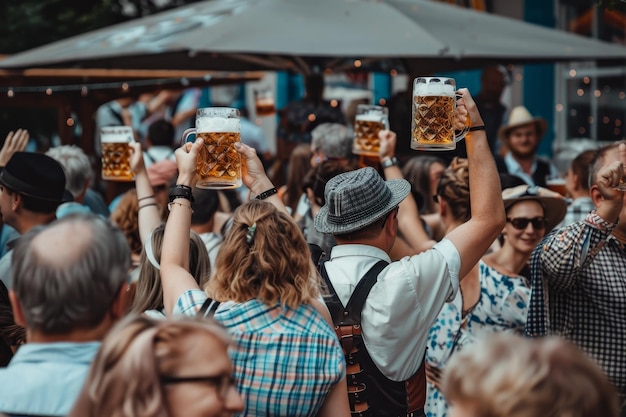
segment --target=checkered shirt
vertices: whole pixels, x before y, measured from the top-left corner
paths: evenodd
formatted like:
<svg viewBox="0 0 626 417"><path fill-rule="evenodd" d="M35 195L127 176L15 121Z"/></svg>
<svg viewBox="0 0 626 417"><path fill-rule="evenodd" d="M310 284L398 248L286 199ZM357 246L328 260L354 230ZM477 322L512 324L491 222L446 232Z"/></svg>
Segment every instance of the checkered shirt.
<svg viewBox="0 0 626 417"><path fill-rule="evenodd" d="M242 303L222 303L213 317L225 326L235 342L229 353L234 366L234 375L238 382L238 390L244 399L245 409L239 416L315 416L332 387L345 376L345 362L343 353L334 331L311 305L302 305L296 309L278 305L268 306L257 299ZM174 310L174 314L196 315L207 297L202 290L190 290L181 295Z"/></svg>
<svg viewBox="0 0 626 417"><path fill-rule="evenodd" d="M596 360L617 388L623 400L626 399L626 250L611 233L616 225L605 221L593 210L585 219L550 234L538 245L532 256L532 290L526 332L529 336L558 335L570 340Z"/></svg>

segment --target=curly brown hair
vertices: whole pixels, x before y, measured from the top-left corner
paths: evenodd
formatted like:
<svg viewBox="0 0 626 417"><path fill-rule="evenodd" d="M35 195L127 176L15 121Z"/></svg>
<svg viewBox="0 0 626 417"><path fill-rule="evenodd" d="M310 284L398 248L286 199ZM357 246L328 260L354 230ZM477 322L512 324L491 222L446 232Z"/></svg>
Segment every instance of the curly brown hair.
<svg viewBox="0 0 626 417"><path fill-rule="evenodd" d="M454 218L463 222L468 221L471 217L469 179L469 165L466 159L455 157L449 166L444 172L438 185L436 194L448 204Z"/></svg>
<svg viewBox="0 0 626 417"><path fill-rule="evenodd" d="M233 221L217 256L214 273L205 288L208 295L215 300L243 302L253 299L258 299L269 305L279 303L294 308L303 303L308 303L319 295L319 281L310 259L308 246L300 230L294 221L285 213L278 211L272 204L257 200L253 200L237 208L234 214Z"/></svg>
<svg viewBox="0 0 626 417"><path fill-rule="evenodd" d="M115 208L110 215L110 219L125 235L132 253L138 255L141 253L142 245L139 233L138 218L138 202L136 189L131 189L123 194Z"/></svg>

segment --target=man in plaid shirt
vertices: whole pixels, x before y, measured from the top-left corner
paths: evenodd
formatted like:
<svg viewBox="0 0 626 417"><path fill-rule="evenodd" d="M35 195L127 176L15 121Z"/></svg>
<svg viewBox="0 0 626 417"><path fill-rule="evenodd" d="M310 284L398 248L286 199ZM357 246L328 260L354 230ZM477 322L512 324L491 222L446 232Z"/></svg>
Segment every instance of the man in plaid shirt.
<svg viewBox="0 0 626 417"><path fill-rule="evenodd" d="M593 211L583 220L562 228L547 236L536 248L532 258L532 292L526 332L529 336L559 335L571 341L596 360L616 387L624 402L626 398L626 218L625 192L615 188L621 183L626 161L626 145L616 143L601 149L591 167L590 186L591 197L597 209ZM622 405L622 416L626 415L626 407Z"/></svg>

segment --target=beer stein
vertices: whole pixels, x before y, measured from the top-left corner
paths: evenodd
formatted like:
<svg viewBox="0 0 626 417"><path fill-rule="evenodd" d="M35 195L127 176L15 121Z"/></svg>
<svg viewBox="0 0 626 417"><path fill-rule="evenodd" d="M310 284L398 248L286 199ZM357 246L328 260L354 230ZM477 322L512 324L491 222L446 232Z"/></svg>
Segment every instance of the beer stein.
<svg viewBox="0 0 626 417"><path fill-rule="evenodd" d="M255 112L258 117L264 117L274 115L276 111L275 107L275 103L274 99L273 92L269 87L261 87L254 90L255 100Z"/></svg>
<svg viewBox="0 0 626 417"><path fill-rule="evenodd" d="M566 197L568 194L566 186L566 179L561 177L560 175L551 174L546 176L546 187L550 190L558 193Z"/></svg>
<svg viewBox="0 0 626 417"><path fill-rule="evenodd" d="M388 108L374 105L358 104L354 124L354 129L353 154L378 157L380 143L378 133L382 130L389 129L388 112Z"/></svg>
<svg viewBox="0 0 626 417"><path fill-rule="evenodd" d="M455 131L454 126L456 103L456 84L454 79L445 77L419 77L414 80L412 111L412 131L411 148L417 150L442 151L456 149L456 142L464 138L470 127L470 121L468 116L465 127L462 131Z"/></svg>
<svg viewBox="0 0 626 417"><path fill-rule="evenodd" d="M241 157L234 146L234 142L240 142L240 115L238 110L234 108L217 107L213 108L198 108L196 115L195 128L191 128L184 131L182 140L184 144L193 133L205 142L199 151L197 161L197 173L198 181L195 187L210 189L227 189L240 187L242 183Z"/></svg>
<svg viewBox="0 0 626 417"><path fill-rule="evenodd" d="M102 171L101 175L103 180L120 181L134 181L134 174L131 169L130 165L131 151L130 145L134 140L134 135L133 128L129 126L106 126L100 128L101 157L102 165Z"/></svg>

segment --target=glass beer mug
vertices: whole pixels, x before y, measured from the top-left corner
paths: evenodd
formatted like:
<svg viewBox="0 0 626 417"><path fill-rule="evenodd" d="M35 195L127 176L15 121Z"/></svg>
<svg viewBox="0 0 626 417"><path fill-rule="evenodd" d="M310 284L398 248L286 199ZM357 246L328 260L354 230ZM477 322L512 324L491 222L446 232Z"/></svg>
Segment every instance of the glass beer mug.
<svg viewBox="0 0 626 417"><path fill-rule="evenodd" d="M240 115L238 110L234 108L201 108L197 110L195 128L191 128L184 131L182 140L184 144L193 133L198 138L203 139L204 143L198 154L197 163L197 173L198 181L195 187L209 189L227 189L240 187L242 183L241 157L234 147L234 142L240 142Z"/></svg>
<svg viewBox="0 0 626 417"><path fill-rule="evenodd" d="M134 181L134 175L130 166L131 151L130 145L134 140L134 135L133 128L129 126L106 126L100 128L101 157L102 165L102 171L101 175L103 180L118 181Z"/></svg>
<svg viewBox="0 0 626 417"><path fill-rule="evenodd" d="M378 134L381 130L389 129L388 112L388 108L374 105L358 104L354 124L354 130L353 153L358 155L373 156L377 157L379 153L380 142Z"/></svg>
<svg viewBox="0 0 626 417"><path fill-rule="evenodd" d="M454 125L456 102L456 84L454 79L445 77L419 77L414 80L413 91L412 118L412 131L411 148L417 150L437 151L454 150L456 146L456 142L464 138L470 127L470 121L468 116L464 129L460 131L455 131Z"/></svg>
<svg viewBox="0 0 626 417"><path fill-rule="evenodd" d="M257 117L264 117L274 115L276 112L275 103L274 99L273 92L269 87L261 87L254 90L255 100L255 110Z"/></svg>

